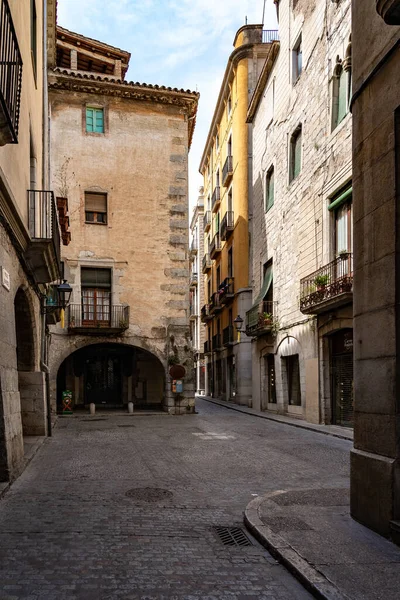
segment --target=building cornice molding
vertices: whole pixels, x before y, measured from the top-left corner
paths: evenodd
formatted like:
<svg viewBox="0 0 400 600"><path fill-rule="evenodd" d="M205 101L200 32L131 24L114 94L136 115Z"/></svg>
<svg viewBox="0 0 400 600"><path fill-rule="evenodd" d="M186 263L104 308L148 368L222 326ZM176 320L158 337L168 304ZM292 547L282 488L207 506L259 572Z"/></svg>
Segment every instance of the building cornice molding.
<svg viewBox="0 0 400 600"><path fill-rule="evenodd" d="M49 72L48 80L50 90L87 93L118 97L129 100L142 101L179 107L188 118L189 136L189 148L194 131L198 102L200 94L192 91L142 83L127 82L98 75L79 73L57 67Z"/></svg>
<svg viewBox="0 0 400 600"><path fill-rule="evenodd" d="M376 0L376 9L378 13L382 18L388 25L400 25L400 0Z"/></svg>
<svg viewBox="0 0 400 600"><path fill-rule="evenodd" d="M280 46L280 41L274 41L271 45L269 52L259 78L248 108L246 123L252 123L258 108L264 90L269 78L279 52Z"/></svg>
<svg viewBox="0 0 400 600"><path fill-rule="evenodd" d="M252 57L255 50L258 57L267 57L269 50L269 44L245 44L235 49L229 56L222 84L220 90L214 113L204 149L199 168L199 172L203 175L212 144L213 139L217 131L217 125L221 119L222 114L225 107L225 102L228 96L228 86L234 78L236 68L240 61Z"/></svg>

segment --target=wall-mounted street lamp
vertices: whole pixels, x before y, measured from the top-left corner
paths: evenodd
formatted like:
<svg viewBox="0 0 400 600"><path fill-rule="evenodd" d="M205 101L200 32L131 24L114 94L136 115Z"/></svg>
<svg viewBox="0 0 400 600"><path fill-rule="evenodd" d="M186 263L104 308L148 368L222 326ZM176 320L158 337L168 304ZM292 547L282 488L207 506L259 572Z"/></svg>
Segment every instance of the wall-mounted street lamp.
<svg viewBox="0 0 400 600"><path fill-rule="evenodd" d="M243 326L244 321L243 320L240 316L239 313L236 318L235 318L233 322L235 327L237 331L238 336L237 341L240 342L240 337Z"/></svg>
<svg viewBox="0 0 400 600"><path fill-rule="evenodd" d="M72 287L68 284L67 280L63 280L63 282L59 284L52 287L52 293L46 296L44 307L44 312L47 313L62 309L63 310L68 306L71 298L72 291Z"/></svg>

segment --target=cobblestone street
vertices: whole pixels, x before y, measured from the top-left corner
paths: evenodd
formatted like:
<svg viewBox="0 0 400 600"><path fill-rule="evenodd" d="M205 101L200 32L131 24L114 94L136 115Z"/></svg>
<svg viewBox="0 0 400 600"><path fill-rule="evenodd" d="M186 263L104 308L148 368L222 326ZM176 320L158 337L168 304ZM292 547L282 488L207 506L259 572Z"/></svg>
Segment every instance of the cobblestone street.
<svg viewBox="0 0 400 600"><path fill-rule="evenodd" d="M251 547L225 547L212 529L215 525L243 527L243 511L251 499L270 490L313 487L348 488L350 442L242 414L199 400L198 414L190 416L99 414L92 418L87 415L59 419L53 438L48 439L25 471L0 502L0 600L35 599L63 600L75 598L85 600L128 599L261 599L302 600L311 597L294 578L255 541ZM154 490L166 490L158 498Z"/></svg>

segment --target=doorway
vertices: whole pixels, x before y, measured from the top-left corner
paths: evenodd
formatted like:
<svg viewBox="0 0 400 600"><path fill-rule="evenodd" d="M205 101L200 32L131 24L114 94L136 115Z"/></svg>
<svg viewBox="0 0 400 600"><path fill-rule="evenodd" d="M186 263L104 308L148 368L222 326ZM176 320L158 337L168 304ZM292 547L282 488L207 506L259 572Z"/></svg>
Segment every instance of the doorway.
<svg viewBox="0 0 400 600"><path fill-rule="evenodd" d="M332 423L338 425L345 427L353 427L353 405L354 397L353 374L353 329L345 329L339 331L331 336L331 379L332 401Z"/></svg>

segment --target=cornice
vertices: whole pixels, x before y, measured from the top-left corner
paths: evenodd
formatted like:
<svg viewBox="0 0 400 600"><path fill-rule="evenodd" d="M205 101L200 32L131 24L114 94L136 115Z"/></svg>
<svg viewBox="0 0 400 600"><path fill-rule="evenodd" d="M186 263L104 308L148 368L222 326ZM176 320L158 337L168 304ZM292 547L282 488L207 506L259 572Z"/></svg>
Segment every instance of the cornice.
<svg viewBox="0 0 400 600"><path fill-rule="evenodd" d="M98 75L78 73L65 69L57 68L49 71L48 81L50 90L56 90L118 97L129 100L150 102L180 107L188 117L189 137L189 149L191 144L196 118L198 102L200 96L198 92L143 83L122 81Z"/></svg>
<svg viewBox="0 0 400 600"><path fill-rule="evenodd" d="M400 0L376 0L376 9L378 13L382 18L388 25L400 25Z"/></svg>
<svg viewBox="0 0 400 600"><path fill-rule="evenodd" d="M274 41L271 45L269 52L259 78L248 108L246 123L251 123L253 120L261 99L264 90L279 52L280 45L279 41Z"/></svg>

